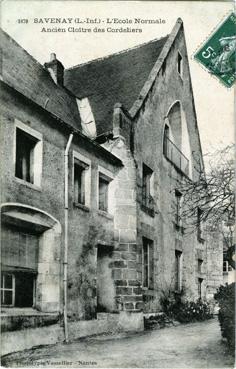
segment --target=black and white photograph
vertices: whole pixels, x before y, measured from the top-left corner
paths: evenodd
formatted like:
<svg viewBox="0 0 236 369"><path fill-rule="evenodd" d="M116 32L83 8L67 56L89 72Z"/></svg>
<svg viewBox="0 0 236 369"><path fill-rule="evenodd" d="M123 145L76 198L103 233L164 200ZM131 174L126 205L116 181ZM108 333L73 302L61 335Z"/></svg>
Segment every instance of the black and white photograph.
<svg viewBox="0 0 236 369"><path fill-rule="evenodd" d="M176 1L2 0L1 4L0 33L0 87L1 207L1 366L13 368L193 368L206 369L234 367L235 337L235 206L234 92L236 75L236 20L233 1Z"/></svg>

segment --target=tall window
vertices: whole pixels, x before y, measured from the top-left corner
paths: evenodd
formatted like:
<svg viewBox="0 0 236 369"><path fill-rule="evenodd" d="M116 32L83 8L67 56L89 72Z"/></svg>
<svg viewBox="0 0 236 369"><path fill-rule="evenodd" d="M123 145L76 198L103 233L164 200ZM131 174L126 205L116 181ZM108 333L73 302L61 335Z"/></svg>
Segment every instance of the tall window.
<svg viewBox="0 0 236 369"><path fill-rule="evenodd" d="M182 252L177 250L175 250L175 290L179 292L182 290Z"/></svg>
<svg viewBox="0 0 236 369"><path fill-rule="evenodd" d="M180 53L178 51L177 64L177 70L180 76L182 77L183 73L183 59Z"/></svg>
<svg viewBox="0 0 236 369"><path fill-rule="evenodd" d="M202 214L203 212L198 206L197 211L197 234L198 240L202 240Z"/></svg>
<svg viewBox="0 0 236 369"><path fill-rule="evenodd" d="M175 190L175 222L177 226L181 226L182 222L181 218L182 212L182 193L177 190Z"/></svg>
<svg viewBox="0 0 236 369"><path fill-rule="evenodd" d="M103 174L99 173L99 209L103 211L108 212L108 193L110 180L105 176Z"/></svg>
<svg viewBox="0 0 236 369"><path fill-rule="evenodd" d="M85 205L85 178L86 170L88 167L88 165L76 160L74 164L74 199L75 203L79 203L80 204Z"/></svg>
<svg viewBox="0 0 236 369"><path fill-rule="evenodd" d="M153 241L146 238L143 238L143 257L142 255L143 263L143 279L142 277L143 282L143 286L144 288L153 289L154 269L154 254Z"/></svg>
<svg viewBox="0 0 236 369"><path fill-rule="evenodd" d="M164 133L163 148L163 152L166 157L167 157L171 156L169 154L169 135L170 137L169 126L167 125L165 125L164 129Z"/></svg>
<svg viewBox="0 0 236 369"><path fill-rule="evenodd" d="M35 146L38 141L38 140L18 128L16 130L16 162L15 173L16 177L17 177L31 183L34 183L34 152Z"/></svg>
<svg viewBox="0 0 236 369"><path fill-rule="evenodd" d="M30 127L26 125L19 121L16 121L15 142L15 177L16 177L26 182L39 186L41 185L42 165L42 135Z"/></svg>
<svg viewBox="0 0 236 369"><path fill-rule="evenodd" d="M152 186L153 176L153 172L149 167L144 164L143 165L142 189L142 205L144 206L144 210L151 211L150 215L153 215L154 213L154 203L152 195Z"/></svg>

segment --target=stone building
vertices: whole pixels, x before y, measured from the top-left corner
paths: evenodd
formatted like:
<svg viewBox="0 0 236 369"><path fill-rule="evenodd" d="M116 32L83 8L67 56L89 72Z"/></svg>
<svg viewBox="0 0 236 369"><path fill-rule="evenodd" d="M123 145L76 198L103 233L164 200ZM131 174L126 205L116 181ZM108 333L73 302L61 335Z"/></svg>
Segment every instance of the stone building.
<svg viewBox="0 0 236 369"><path fill-rule="evenodd" d="M188 233L181 219L182 196L178 188L184 176L196 180L198 165L203 165L182 20L178 19L170 35L122 52L65 70L53 53L49 62L42 66L5 33L1 30L1 148L4 159L1 163L2 279L1 285L3 353L18 350L38 344L51 343L64 339L63 320L70 338L112 330L116 327L128 330L143 329L143 311L160 311L159 299L163 291L169 290L184 294L189 299L205 298L208 294L208 279L212 245L210 236L205 237L200 224L196 233ZM222 271L220 267L214 287L221 283Z"/></svg>

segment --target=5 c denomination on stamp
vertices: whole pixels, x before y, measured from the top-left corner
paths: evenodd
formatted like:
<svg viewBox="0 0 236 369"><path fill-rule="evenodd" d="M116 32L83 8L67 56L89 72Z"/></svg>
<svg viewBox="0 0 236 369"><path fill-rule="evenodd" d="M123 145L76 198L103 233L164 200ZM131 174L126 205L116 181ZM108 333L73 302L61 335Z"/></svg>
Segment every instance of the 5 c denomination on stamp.
<svg viewBox="0 0 236 369"><path fill-rule="evenodd" d="M234 84L236 77L236 15L232 12L225 20L216 30L211 36L198 51L193 57L204 66L207 70L218 78L226 87L230 88Z"/></svg>

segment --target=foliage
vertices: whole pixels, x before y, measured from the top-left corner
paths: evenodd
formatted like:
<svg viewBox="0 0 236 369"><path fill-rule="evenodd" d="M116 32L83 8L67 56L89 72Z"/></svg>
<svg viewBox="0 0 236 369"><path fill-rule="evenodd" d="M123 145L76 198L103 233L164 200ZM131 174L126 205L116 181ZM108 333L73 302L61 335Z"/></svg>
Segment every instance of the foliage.
<svg viewBox="0 0 236 369"><path fill-rule="evenodd" d="M144 313L155 313L159 311L160 311L160 304L158 300L158 299L153 298L152 296L148 296L144 295L144 299L143 308Z"/></svg>
<svg viewBox="0 0 236 369"><path fill-rule="evenodd" d="M235 283L229 284L231 285L226 284L225 286L220 286L214 296L218 303L220 308L218 317L220 323L222 336L226 339L229 347L234 351L235 344Z"/></svg>
<svg viewBox="0 0 236 369"><path fill-rule="evenodd" d="M177 320L182 323L187 323L197 321L203 321L212 317L210 306L207 302L203 302L202 300L192 301L183 301L181 295L177 294L173 294L170 298L164 296L161 300L162 307L164 312L171 318Z"/></svg>
<svg viewBox="0 0 236 369"><path fill-rule="evenodd" d="M157 329L157 328L159 329L175 325L173 321L165 314L163 313L159 313L159 314L148 316L150 317L144 317L144 328L148 330Z"/></svg>

